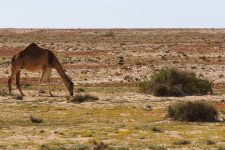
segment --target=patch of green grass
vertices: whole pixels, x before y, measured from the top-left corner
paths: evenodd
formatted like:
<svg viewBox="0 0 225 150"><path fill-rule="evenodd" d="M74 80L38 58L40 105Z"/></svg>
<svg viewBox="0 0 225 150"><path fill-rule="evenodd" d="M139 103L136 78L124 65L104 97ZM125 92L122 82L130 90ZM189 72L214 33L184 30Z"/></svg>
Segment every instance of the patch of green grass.
<svg viewBox="0 0 225 150"><path fill-rule="evenodd" d="M125 86L121 87L86 87L85 90L87 92L92 92L107 93L118 93L131 92L135 92L137 91L137 87L133 86Z"/></svg>
<svg viewBox="0 0 225 150"><path fill-rule="evenodd" d="M220 110L221 113L225 115L225 110Z"/></svg>
<svg viewBox="0 0 225 150"><path fill-rule="evenodd" d="M148 148L151 150L167 150L167 148L162 146L150 145Z"/></svg>
<svg viewBox="0 0 225 150"><path fill-rule="evenodd" d="M66 150L66 148L62 145L55 145L51 146L47 145L41 145L40 148L40 150Z"/></svg>
<svg viewBox="0 0 225 150"><path fill-rule="evenodd" d="M117 150L129 150L129 148L124 147L121 147L117 148Z"/></svg>
<svg viewBox="0 0 225 150"><path fill-rule="evenodd" d="M92 132L85 130L87 131L83 131L81 134L82 137L93 137L93 133Z"/></svg>
<svg viewBox="0 0 225 150"><path fill-rule="evenodd" d="M78 93L85 92L85 89L83 88L79 88L75 91Z"/></svg>
<svg viewBox="0 0 225 150"><path fill-rule="evenodd" d="M1 57L0 60L0 65L9 64L10 64L11 60L11 57Z"/></svg>
<svg viewBox="0 0 225 150"><path fill-rule="evenodd" d="M38 147L37 143L35 144L35 140L41 140L53 133L56 138L54 143L49 142L45 144L49 148L59 148L72 149L77 145L82 144L78 141L75 140L79 138L92 141L96 139L99 141L109 140L108 144L114 148L117 149L119 145L126 148L137 149L141 149L148 148L149 144L156 145L162 145L169 146L178 138L173 136L175 132L182 139L187 139L191 141L196 141L196 142L200 148L206 148L214 146L205 143L210 136L218 136L218 141L222 141L224 127L222 123L210 124L211 128L208 128L208 123L200 124L202 123L176 122L172 121L164 122L165 116L165 108L156 108L149 112L145 111L141 105L129 106L131 105L99 106L89 106L85 105L85 107L79 104L68 105L60 105L44 103L42 104L29 103L25 102L26 103L17 103L16 105L8 104L0 105L1 113L2 117L0 117L0 138L10 138L16 135L19 135L28 137L36 135L34 139L29 140L34 143L30 146L25 143L17 143L19 148L24 149L27 145L29 148ZM44 122L40 124L33 124L27 117L31 115L44 118ZM165 130L159 134L152 131L153 126L154 127ZM93 149L93 143L86 141L83 145ZM202 132L190 132L194 130ZM14 143L11 139L8 143ZM0 140L0 144L4 144ZM62 144L61 139L64 139ZM183 147L185 146L180 145L179 147ZM45 132L41 132L42 129ZM201 137L197 139L196 137Z"/></svg>
<svg viewBox="0 0 225 150"><path fill-rule="evenodd" d="M71 150L89 150L92 149L88 146L84 145L75 145L73 146L72 146Z"/></svg>

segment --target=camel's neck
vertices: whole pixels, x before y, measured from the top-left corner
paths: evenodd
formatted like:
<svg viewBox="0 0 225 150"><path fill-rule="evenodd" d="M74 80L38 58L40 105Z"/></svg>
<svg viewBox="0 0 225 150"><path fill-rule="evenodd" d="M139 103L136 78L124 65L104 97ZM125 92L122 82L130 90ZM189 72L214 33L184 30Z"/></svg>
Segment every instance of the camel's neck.
<svg viewBox="0 0 225 150"><path fill-rule="evenodd" d="M61 77L63 79L64 83L68 89L70 82L71 84L71 81L67 75L65 73L62 67L62 66L58 60L54 55L54 53L53 56L49 56L54 58L51 58L52 61L51 62L53 67L54 67Z"/></svg>
<svg viewBox="0 0 225 150"><path fill-rule="evenodd" d="M65 73L62 67L60 68L62 69L59 69L55 68L63 80L66 86L71 82L71 81L67 75Z"/></svg>

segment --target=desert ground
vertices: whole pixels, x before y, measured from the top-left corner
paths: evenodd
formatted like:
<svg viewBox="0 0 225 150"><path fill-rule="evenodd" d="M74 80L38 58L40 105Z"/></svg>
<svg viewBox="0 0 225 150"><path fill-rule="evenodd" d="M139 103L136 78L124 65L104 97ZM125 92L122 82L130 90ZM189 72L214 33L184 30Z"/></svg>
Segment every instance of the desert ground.
<svg viewBox="0 0 225 150"><path fill-rule="evenodd" d="M95 146L92 141L103 142L113 149L123 150L130 149L225 149L225 122L184 122L174 121L166 117L167 107L177 101L200 100L210 101L217 107L221 118L225 118L225 75L225 30L221 29L101 29L66 29L62 30L52 29L0 29L0 149L39 149L43 150L58 149L91 149ZM42 86L42 96L36 96L40 72L34 74L22 69L21 78L22 89L25 95L22 99L18 97L19 92L13 83L13 95L8 94L7 80L11 72L10 67L10 61L12 56L33 42L44 48L52 50L56 55L63 66L67 75L71 78L75 86L75 94L81 91L98 97L100 100L80 103L69 102L68 93L58 73L54 69L51 80L51 85L54 97L49 97L46 82ZM179 97L158 97L138 92L137 83L142 80L148 78L156 71L166 67L172 67L193 72L198 76L206 78L213 82L214 95L202 95ZM34 123L30 121L31 116L43 119L43 123ZM181 140L188 140L190 144L174 144ZM119 62L123 56L124 63ZM152 106L152 110L148 110L148 106ZM214 144L207 143L210 139Z"/></svg>

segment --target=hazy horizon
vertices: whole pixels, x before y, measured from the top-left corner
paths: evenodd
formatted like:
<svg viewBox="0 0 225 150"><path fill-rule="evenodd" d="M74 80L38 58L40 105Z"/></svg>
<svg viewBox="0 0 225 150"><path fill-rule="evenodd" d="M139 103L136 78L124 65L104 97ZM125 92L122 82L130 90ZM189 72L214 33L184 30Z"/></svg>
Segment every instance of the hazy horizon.
<svg viewBox="0 0 225 150"><path fill-rule="evenodd" d="M98 29L103 28L107 29L112 28L138 28L143 29L154 28L152 29L169 28L185 29L192 28L225 28L225 9L222 7L225 6L225 1L221 0L212 1L208 0L200 0L196 1L192 0L187 1L175 0L166 1L164 0L121 0L123 1L115 0L97 0L93 1L87 0L67 0L63 1L57 0L50 0L46 1L42 0L24 0L16 1L12 0L2 1L0 7L0 28L21 28L26 29L33 28L62 29Z"/></svg>

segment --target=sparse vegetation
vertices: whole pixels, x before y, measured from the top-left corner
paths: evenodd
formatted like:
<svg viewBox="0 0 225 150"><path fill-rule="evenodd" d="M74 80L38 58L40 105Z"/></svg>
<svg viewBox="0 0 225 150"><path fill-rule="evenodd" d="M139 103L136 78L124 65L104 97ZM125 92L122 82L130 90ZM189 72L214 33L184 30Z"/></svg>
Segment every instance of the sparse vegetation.
<svg viewBox="0 0 225 150"><path fill-rule="evenodd" d="M218 147L217 150L225 150L225 147Z"/></svg>
<svg viewBox="0 0 225 150"><path fill-rule="evenodd" d="M129 148L124 147L121 147L117 148L117 150L129 150Z"/></svg>
<svg viewBox="0 0 225 150"><path fill-rule="evenodd" d="M125 57L120 56L119 58L118 56L119 60L118 64L120 65L124 65L124 61L125 63L124 58Z"/></svg>
<svg viewBox="0 0 225 150"><path fill-rule="evenodd" d="M30 119L32 123L43 123L43 119L31 116L30 115Z"/></svg>
<svg viewBox="0 0 225 150"><path fill-rule="evenodd" d="M218 112L216 108L211 104L207 102L199 101L195 101L193 102L190 101L186 102L177 102L174 104L169 106L167 110L167 116L175 120L184 121L216 121L216 120L218 116Z"/></svg>
<svg viewBox="0 0 225 150"><path fill-rule="evenodd" d="M109 31L107 32L102 36L109 37L114 37L115 35L113 31Z"/></svg>
<svg viewBox="0 0 225 150"><path fill-rule="evenodd" d="M4 96L3 97L7 95L8 94L4 89L0 89L0 96Z"/></svg>
<svg viewBox="0 0 225 150"><path fill-rule="evenodd" d="M96 96L88 94L77 94L74 96L69 98L70 103L71 102L75 102L80 103L87 101L95 101L100 99Z"/></svg>
<svg viewBox="0 0 225 150"><path fill-rule="evenodd" d="M78 88L76 91L76 92L81 93L81 92L85 92L85 89L81 88Z"/></svg>
<svg viewBox="0 0 225 150"><path fill-rule="evenodd" d="M209 140L207 140L206 143L208 145L212 145L216 144L215 141Z"/></svg>
<svg viewBox="0 0 225 150"><path fill-rule="evenodd" d="M225 146L224 137L225 125L224 127L225 110L223 97L225 92L224 83L224 57L216 58L220 55L224 56L224 47L223 41L224 31L207 29L195 30L188 29L176 30L167 29L159 30L137 29L133 30L127 29L105 30L93 29L62 30L48 29L40 30L24 28L25 32L18 29L7 29L7 33L1 28L0 65L1 70L0 81L0 88L3 92L0 96L0 149L16 149L77 150L94 149L93 140L110 145L108 149L122 150L151 149L155 150L176 149L219 149L223 150ZM51 83L52 91L55 97L48 97L48 88L46 79L44 79L42 89L47 92L40 97L36 97L37 85L39 78L39 73L29 73L21 70L21 86L25 94L22 100L15 100L14 94L19 93L14 82L12 96L8 91L7 80L11 72L9 68L11 57L31 42L36 42L40 46L54 51L66 72L75 84L75 94L93 94L99 97L99 101L79 103L81 102L69 103L73 97L64 98L68 94L62 80L54 69L52 73ZM197 92L198 96L176 97L154 97L150 95L139 93L136 83L145 79L150 79L151 74L166 66L178 69L194 71L197 77L206 78L213 82L214 95L203 96ZM175 121L166 117L167 107L178 101L187 101L192 99L210 101L219 111L218 122L191 122ZM181 84L174 84L173 86L164 86L177 96L196 95L184 93ZM191 141L190 145L173 145L174 141L183 140ZM32 123L29 116L40 119L44 119L43 123ZM104 34L112 31L114 35L104 36ZM207 140L211 140L217 144L207 144ZM198 58L205 55L202 60ZM162 84L155 87L159 89Z"/></svg>
<svg viewBox="0 0 225 150"><path fill-rule="evenodd" d="M147 147L151 150L167 150L167 148L162 146L149 145L151 146Z"/></svg>
<svg viewBox="0 0 225 150"><path fill-rule="evenodd" d="M177 141L176 141L172 144L177 145L187 145L192 143L188 140L179 140Z"/></svg>
<svg viewBox="0 0 225 150"><path fill-rule="evenodd" d="M89 147L85 145L76 145L71 148L73 150L90 150L90 147Z"/></svg>
<svg viewBox="0 0 225 150"><path fill-rule="evenodd" d="M163 131L163 130L157 127L153 127L152 130L154 132L162 133Z"/></svg>
<svg viewBox="0 0 225 150"><path fill-rule="evenodd" d="M21 95L16 95L15 94L14 99L19 100L23 100L23 96Z"/></svg>
<svg viewBox="0 0 225 150"><path fill-rule="evenodd" d="M195 74L188 72L184 71L180 71L172 68L173 69L162 69L158 72L153 75L152 76L150 80L143 81L139 83L139 91L145 93L150 93L156 96L181 96L188 95L201 94L205 94L212 93L212 84L209 80L200 78L197 78Z"/></svg>
<svg viewBox="0 0 225 150"><path fill-rule="evenodd" d="M103 142L98 143L95 141L94 140L94 145L95 145L93 149L94 150L104 150L108 148L109 146L108 145L103 143Z"/></svg>

